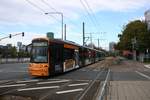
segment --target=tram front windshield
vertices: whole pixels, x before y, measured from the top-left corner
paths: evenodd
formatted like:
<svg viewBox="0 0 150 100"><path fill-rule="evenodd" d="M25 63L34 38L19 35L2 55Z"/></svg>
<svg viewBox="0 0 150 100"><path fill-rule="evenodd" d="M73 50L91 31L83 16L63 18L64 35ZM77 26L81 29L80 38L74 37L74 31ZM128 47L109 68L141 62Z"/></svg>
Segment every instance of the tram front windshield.
<svg viewBox="0 0 150 100"><path fill-rule="evenodd" d="M48 61L48 52L47 43L45 42L36 42L38 43L33 43L32 51L31 55L32 53L31 58L31 62L32 62L35 63L33 62L38 63L47 63Z"/></svg>

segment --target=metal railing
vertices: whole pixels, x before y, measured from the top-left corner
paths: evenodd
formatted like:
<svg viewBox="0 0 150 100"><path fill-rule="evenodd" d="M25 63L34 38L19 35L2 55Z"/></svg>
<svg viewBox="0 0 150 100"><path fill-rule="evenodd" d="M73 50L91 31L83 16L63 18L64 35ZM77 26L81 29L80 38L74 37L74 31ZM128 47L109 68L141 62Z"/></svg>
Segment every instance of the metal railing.
<svg viewBox="0 0 150 100"><path fill-rule="evenodd" d="M101 87L96 99L97 100L107 100L108 92L109 92L110 80L110 69L108 69L107 75L104 82L102 84L101 82Z"/></svg>
<svg viewBox="0 0 150 100"><path fill-rule="evenodd" d="M30 58L0 58L0 64L13 63L25 63L30 61Z"/></svg>

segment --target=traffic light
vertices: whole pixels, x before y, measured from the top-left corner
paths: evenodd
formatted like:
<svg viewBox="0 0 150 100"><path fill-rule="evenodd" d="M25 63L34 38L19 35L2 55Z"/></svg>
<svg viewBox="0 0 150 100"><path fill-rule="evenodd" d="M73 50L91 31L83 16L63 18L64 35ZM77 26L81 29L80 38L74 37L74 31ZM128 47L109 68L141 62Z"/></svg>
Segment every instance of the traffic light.
<svg viewBox="0 0 150 100"><path fill-rule="evenodd" d="M12 37L10 33L9 36L10 39Z"/></svg>
<svg viewBox="0 0 150 100"><path fill-rule="evenodd" d="M22 32L22 36L24 37L24 32Z"/></svg>

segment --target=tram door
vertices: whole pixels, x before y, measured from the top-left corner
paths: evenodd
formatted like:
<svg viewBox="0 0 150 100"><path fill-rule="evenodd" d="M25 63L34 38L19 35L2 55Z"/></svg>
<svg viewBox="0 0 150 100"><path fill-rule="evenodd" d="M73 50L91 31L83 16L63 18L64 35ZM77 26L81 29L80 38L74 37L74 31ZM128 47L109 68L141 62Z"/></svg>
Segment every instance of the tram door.
<svg viewBox="0 0 150 100"><path fill-rule="evenodd" d="M59 44L54 44L50 46L50 61L52 68L52 72L55 73L59 73L63 72L63 46Z"/></svg>

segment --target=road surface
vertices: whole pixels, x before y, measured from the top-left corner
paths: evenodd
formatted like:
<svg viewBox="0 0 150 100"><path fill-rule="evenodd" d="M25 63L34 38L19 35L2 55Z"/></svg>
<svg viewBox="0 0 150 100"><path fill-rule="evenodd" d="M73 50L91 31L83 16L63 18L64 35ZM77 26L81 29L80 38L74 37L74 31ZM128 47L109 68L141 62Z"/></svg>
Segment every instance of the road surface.
<svg viewBox="0 0 150 100"><path fill-rule="evenodd" d="M143 64L137 62L129 61L124 61L120 64L115 64L108 67L108 62L104 61L100 61L100 62L72 71L59 75L46 78L37 78L29 76L27 71L28 63L5 64L1 64L0 67L0 75L3 77L0 77L0 100L54 100L95 100L100 92L107 75L108 75L108 70L110 70L110 86L108 86L107 100L150 100L148 93L150 93L150 69L146 68ZM140 92L136 93L136 91L137 90ZM130 96L133 95L133 97ZM132 87L134 88L129 88Z"/></svg>
<svg viewBox="0 0 150 100"><path fill-rule="evenodd" d="M27 70L27 63L11 64L3 64L0 68L1 72L0 73L1 77L0 86L0 99L5 100L9 100L13 99L19 100L17 99L34 100L61 100L78 100L76 99L83 100L91 100L95 98L100 87L101 81L104 81L108 72L108 68L101 67L101 66L100 62L95 64L69 72L60 75L54 76L47 78L35 78L28 75Z"/></svg>

